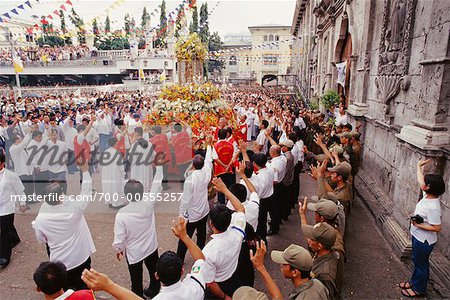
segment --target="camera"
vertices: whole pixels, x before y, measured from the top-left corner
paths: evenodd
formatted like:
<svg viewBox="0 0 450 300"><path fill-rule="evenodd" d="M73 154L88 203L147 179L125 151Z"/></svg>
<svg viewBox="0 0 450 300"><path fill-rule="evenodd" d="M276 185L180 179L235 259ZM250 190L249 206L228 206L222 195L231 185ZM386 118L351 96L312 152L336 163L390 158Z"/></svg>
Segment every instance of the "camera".
<svg viewBox="0 0 450 300"><path fill-rule="evenodd" d="M411 221L412 221L418 224L422 224L424 221L423 217L422 217L419 215L415 215L410 217Z"/></svg>

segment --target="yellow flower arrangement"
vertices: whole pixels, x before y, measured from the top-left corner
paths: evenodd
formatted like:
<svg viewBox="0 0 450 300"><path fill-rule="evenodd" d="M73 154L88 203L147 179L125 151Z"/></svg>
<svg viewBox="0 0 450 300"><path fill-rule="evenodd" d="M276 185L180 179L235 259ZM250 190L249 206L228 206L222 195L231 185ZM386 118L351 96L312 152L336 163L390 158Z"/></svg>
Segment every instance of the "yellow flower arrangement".
<svg viewBox="0 0 450 300"><path fill-rule="evenodd" d="M176 56L179 61L188 61L193 60L204 61L207 54L207 50L197 33L192 33L185 39L179 39L176 44Z"/></svg>

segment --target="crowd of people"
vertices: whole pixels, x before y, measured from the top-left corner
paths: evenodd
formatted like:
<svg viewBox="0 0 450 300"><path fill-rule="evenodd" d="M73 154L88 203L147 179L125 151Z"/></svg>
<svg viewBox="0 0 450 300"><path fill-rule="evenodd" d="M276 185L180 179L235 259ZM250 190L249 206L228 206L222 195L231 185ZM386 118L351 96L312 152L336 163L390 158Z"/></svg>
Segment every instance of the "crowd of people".
<svg viewBox="0 0 450 300"><path fill-rule="evenodd" d="M16 54L23 62L27 62L38 61L45 63L52 61L67 61L80 59L92 56L89 48L84 45L75 46L67 45L63 46L45 47L30 46L24 47L15 47ZM13 60L10 48L5 48L0 50L0 62L7 62ZM33 55L29 54L33 52Z"/></svg>
<svg viewBox="0 0 450 300"><path fill-rule="evenodd" d="M32 225L39 243L46 244L49 260L39 265L33 277L39 291L47 295L48 299L95 299L92 291L104 290L118 299L140 299L145 296L155 299L282 299L282 293L266 268L264 259L270 241L267 237L285 230L300 230L308 245L308 249L293 243L284 250L271 250L270 257L273 263L280 265L282 275L293 283L289 299L338 299L342 297L346 256L346 225L351 215L355 191L353 183L361 162L361 150L359 124L351 125L346 118L343 104L329 115L310 110L287 98L278 98L272 89L246 86L231 88L224 93L239 120L236 128L229 127L230 120L220 119L216 127L206 129L205 147L198 148L191 140L189 127L181 122L165 127L146 124L145 118L156 98L152 95L143 96L127 92L103 93L79 96L48 96L43 99L3 99L0 139L4 153L0 155L0 195L1 239L0 266L6 267L11 259L11 249L21 241L14 225L15 202L8 201L12 195L24 195L17 204L23 212L34 203L33 195L55 195L45 198ZM117 285L107 276L91 268L91 256L96 250L84 213L90 204L86 201L70 202L66 176L71 173L80 173L81 195L92 195L92 176L101 176L102 192L120 195L107 203L118 210L115 217L113 247L119 260L125 256L130 276L131 291ZM401 283L402 293L411 296L423 294L428 280L427 257L418 260L425 251L428 257L437 238L434 233L440 230L439 196L443 193L442 177L423 175L421 161L418 176L427 204L417 208L416 212L423 220L414 219L412 226L415 239L416 270L411 281ZM143 201L147 195L155 195L171 188L168 183L175 173L183 191L179 207L179 218L172 228L173 235L179 239L177 250L159 254L155 217L155 201ZM317 183L317 197L299 199L301 187L300 174L308 170ZM188 251L194 260L190 273L182 280L184 261ZM301 228L294 229L285 225L289 218L301 219ZM260 276L265 286L265 293L254 288L255 276ZM147 288L143 287L143 263L147 269L151 281ZM306 216L307 209L315 213L314 223L309 222ZM212 232L208 242L208 225Z"/></svg>

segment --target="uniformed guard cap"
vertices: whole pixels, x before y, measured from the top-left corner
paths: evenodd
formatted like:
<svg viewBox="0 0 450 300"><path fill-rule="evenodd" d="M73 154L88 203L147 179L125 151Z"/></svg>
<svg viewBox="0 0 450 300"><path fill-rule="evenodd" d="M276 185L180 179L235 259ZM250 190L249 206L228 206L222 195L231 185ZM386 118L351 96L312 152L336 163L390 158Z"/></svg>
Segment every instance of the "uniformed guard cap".
<svg viewBox="0 0 450 300"><path fill-rule="evenodd" d="M347 162L342 162L336 166L332 168L328 168L328 171L337 173L337 174L342 176L346 180L349 176L351 173L351 165Z"/></svg>
<svg viewBox="0 0 450 300"><path fill-rule="evenodd" d="M271 252L271 258L275 263L282 264L288 264L294 268L301 271L305 271L309 272L311 270L313 261L309 251L298 245L292 244L283 251L277 251L275 250Z"/></svg>
<svg viewBox="0 0 450 300"><path fill-rule="evenodd" d="M308 203L307 205L308 209L316 212L321 216L322 216L327 219L330 220L334 219L338 213L338 209L337 204L332 201L327 199L321 198L318 202L314 203Z"/></svg>
<svg viewBox="0 0 450 300"><path fill-rule="evenodd" d="M269 299L264 293L260 292L255 289L251 287L245 286L238 288L234 293L232 297L233 300L269 300Z"/></svg>
<svg viewBox="0 0 450 300"><path fill-rule="evenodd" d="M320 222L313 226L309 225L303 225L301 226L304 236L310 239L318 242L328 249L331 249L334 244L336 239L337 233L336 229L324 222Z"/></svg>

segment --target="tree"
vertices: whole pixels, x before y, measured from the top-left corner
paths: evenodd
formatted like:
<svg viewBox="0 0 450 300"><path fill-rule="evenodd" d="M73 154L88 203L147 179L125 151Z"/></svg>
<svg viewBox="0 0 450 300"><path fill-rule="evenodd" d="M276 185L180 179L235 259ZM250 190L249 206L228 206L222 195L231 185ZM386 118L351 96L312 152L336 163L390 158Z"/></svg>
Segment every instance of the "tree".
<svg viewBox="0 0 450 300"><path fill-rule="evenodd" d="M44 34L49 34L50 32L50 30L51 26L49 22L47 21L45 16L41 16L42 30Z"/></svg>
<svg viewBox="0 0 450 300"><path fill-rule="evenodd" d="M195 4L193 7L193 12L192 21L189 29L190 33L198 32L198 26L199 28L198 19L198 12L197 7Z"/></svg>
<svg viewBox="0 0 450 300"><path fill-rule="evenodd" d="M109 15L107 15L105 22L105 33L107 33L111 31L111 25Z"/></svg>
<svg viewBox="0 0 450 300"><path fill-rule="evenodd" d="M131 30L130 31L131 27L131 22L129 14L126 14L124 18L124 26L125 32L128 36L129 35Z"/></svg>
<svg viewBox="0 0 450 300"><path fill-rule="evenodd" d="M158 47L165 45L167 34L167 23L166 8L166 4L165 0L162 0L162 2L160 6L160 26L159 30L158 35L159 36L155 43L157 48Z"/></svg>
<svg viewBox="0 0 450 300"><path fill-rule="evenodd" d="M67 31L65 20L64 11L61 9L59 12L60 17L60 21L61 27L60 25L61 31L64 35L65 33L66 35Z"/></svg>
<svg viewBox="0 0 450 300"><path fill-rule="evenodd" d="M175 33L174 35L177 39L179 36L179 30L180 30L182 25L181 23L184 13L184 6L181 6L178 12L175 23Z"/></svg>
<svg viewBox="0 0 450 300"><path fill-rule="evenodd" d="M150 15L147 11L146 7L143 8L143 13L141 19L141 25L142 29L144 29L145 31L146 27L147 21L150 20Z"/></svg>
<svg viewBox="0 0 450 300"><path fill-rule="evenodd" d="M219 35L218 32L214 32L209 38L208 48L209 52L222 50L224 44ZM214 60L210 60L208 63L208 72L212 73L215 69L220 69L224 68L224 65L223 61Z"/></svg>
<svg viewBox="0 0 450 300"><path fill-rule="evenodd" d="M208 14L209 16L208 11L207 4L206 2L201 5L200 14L200 28L199 34L202 41L204 43L208 46L209 33Z"/></svg>
<svg viewBox="0 0 450 300"><path fill-rule="evenodd" d="M95 36L99 35L99 30L98 26L97 19L94 19L92 24L92 28L94 35L97 35Z"/></svg>
<svg viewBox="0 0 450 300"><path fill-rule="evenodd" d="M82 18L75 12L74 8L73 7L71 11L71 15L69 15L69 17L74 26L77 28L78 35L78 39L80 44L84 44L85 42L85 35L84 22Z"/></svg>
<svg viewBox="0 0 450 300"><path fill-rule="evenodd" d="M58 36L54 35L45 35L36 39L36 43L41 47L45 46L43 45L48 45L52 47L57 46L64 46L65 42L64 39Z"/></svg>

